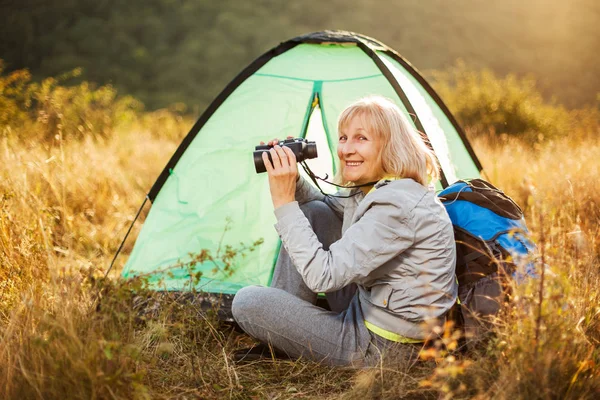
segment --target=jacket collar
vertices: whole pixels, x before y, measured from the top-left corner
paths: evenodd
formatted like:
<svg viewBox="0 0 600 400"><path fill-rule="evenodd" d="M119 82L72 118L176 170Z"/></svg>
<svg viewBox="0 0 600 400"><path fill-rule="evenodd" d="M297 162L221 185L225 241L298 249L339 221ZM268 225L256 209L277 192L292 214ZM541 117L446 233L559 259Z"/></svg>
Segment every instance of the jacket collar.
<svg viewBox="0 0 600 400"><path fill-rule="evenodd" d="M367 195L379 188L385 186L391 182L402 178L398 177L394 177L396 176L386 176L377 182L367 194Z"/></svg>

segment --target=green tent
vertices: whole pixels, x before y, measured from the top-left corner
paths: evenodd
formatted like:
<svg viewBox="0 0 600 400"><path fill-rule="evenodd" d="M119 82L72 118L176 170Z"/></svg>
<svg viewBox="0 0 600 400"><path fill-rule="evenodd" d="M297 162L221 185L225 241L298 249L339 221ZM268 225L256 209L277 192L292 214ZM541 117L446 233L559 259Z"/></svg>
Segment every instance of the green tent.
<svg viewBox="0 0 600 400"><path fill-rule="evenodd" d="M304 137L317 142L319 157L307 163L317 175L334 174L338 165L335 148L337 141L337 117L347 105L366 95L379 94L394 100L407 114L418 130L426 135L441 164L443 175L437 187L444 187L458 179L479 177L481 166L458 124L441 100L418 72L397 53L382 43L362 35L340 31L325 31L300 36L283 43L261 56L240 73L212 103L192 128L166 166L147 196L152 205L122 274L124 279L145 273L157 290L184 291L194 285L197 290L208 293L230 294L247 285L269 285L280 244L278 236L273 226L275 222L266 174L255 174L252 154L255 144L273 138ZM260 239L265 240L257 249L238 261L232 274L224 270L226 266L213 262L182 267L204 248L214 252L221 246L253 242ZM197 283L190 279L190 273L203 273Z"/></svg>

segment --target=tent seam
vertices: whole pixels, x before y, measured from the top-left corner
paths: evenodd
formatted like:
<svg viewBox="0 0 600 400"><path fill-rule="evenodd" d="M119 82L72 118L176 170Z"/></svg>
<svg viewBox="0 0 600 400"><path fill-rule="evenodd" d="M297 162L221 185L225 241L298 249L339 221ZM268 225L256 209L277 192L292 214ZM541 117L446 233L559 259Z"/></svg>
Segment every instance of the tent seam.
<svg viewBox="0 0 600 400"><path fill-rule="evenodd" d="M337 82L342 82L371 79L382 77L382 74L372 75L360 77L344 79L333 79L327 80L317 79L309 79L292 77L286 76L269 74L259 73L255 73L254 76L271 77L275 78L292 80L308 82L314 82L316 81L332 83Z"/></svg>

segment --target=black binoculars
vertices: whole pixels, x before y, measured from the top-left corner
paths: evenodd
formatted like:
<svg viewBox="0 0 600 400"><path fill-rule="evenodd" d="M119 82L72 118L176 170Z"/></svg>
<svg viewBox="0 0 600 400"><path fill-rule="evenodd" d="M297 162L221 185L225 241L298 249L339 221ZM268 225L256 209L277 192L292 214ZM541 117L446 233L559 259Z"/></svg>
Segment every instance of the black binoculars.
<svg viewBox="0 0 600 400"><path fill-rule="evenodd" d="M281 141L278 143L281 147L285 146L291 149L295 155L297 163L308 159L312 159L317 157L317 148L315 142L300 138L296 138L294 139L288 139ZM265 145L257 145L253 154L255 168L257 173L261 173L266 172L266 168L262 158L262 153L266 151L270 162L272 161L269 151L273 146Z"/></svg>

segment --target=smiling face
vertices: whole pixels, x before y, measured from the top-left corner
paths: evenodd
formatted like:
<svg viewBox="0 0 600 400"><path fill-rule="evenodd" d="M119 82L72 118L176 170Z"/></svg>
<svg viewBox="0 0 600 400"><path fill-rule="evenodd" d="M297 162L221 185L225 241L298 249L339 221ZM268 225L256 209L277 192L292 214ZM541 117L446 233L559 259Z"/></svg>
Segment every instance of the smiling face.
<svg viewBox="0 0 600 400"><path fill-rule="evenodd" d="M360 185L381 179L384 175L380 154L382 146L381 140L372 132L371 132L361 116L357 115L341 128L338 134L339 139L338 143L337 152L340 161L343 180L347 182L352 182L356 185Z"/></svg>

